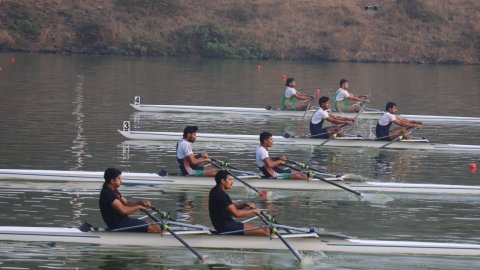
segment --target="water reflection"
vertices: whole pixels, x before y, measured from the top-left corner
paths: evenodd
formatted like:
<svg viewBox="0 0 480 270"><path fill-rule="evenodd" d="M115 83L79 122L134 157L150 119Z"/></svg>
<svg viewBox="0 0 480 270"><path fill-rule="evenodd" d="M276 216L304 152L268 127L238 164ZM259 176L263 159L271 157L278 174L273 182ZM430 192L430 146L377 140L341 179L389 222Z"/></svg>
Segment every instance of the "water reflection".
<svg viewBox="0 0 480 270"><path fill-rule="evenodd" d="M87 144L85 136L83 134L83 129L84 117L83 110L84 104L83 106L84 100L83 92L84 76L82 75L77 75L78 81L74 89L75 94L75 98L74 102L75 106L73 113L71 114L75 116L75 120L76 135L72 143L72 155L73 153L76 161L75 166L71 169L76 170L82 168L84 161L85 151L85 147Z"/></svg>

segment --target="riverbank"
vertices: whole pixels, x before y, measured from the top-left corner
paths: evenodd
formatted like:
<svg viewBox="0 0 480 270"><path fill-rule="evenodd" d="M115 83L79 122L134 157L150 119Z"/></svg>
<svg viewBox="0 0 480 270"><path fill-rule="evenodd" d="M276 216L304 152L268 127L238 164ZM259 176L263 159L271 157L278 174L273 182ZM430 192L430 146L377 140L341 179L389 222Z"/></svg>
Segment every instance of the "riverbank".
<svg viewBox="0 0 480 270"><path fill-rule="evenodd" d="M263 0L252 1L170 0L95 0L73 1L51 0L36 1L30 0L0 1L0 51L11 51L94 54L190 56L232 58L305 60L371 62L480 64L480 24L476 17L480 10L480 3L468 0L405 0L377 1L366 9L364 1L349 0L343 1L326 0L322 1L285 1Z"/></svg>

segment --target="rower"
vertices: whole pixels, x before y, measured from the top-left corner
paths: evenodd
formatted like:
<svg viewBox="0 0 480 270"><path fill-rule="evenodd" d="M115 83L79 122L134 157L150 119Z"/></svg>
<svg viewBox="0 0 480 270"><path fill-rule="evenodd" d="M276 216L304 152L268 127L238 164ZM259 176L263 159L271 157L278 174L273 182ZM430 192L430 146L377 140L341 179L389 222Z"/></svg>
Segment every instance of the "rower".
<svg viewBox="0 0 480 270"><path fill-rule="evenodd" d="M194 155L193 153L191 144L195 142L197 134L198 128L197 126L187 126L184 130L183 134L183 138L178 141L176 148L177 161L179 165L182 175L187 176L187 175L194 176L215 176L217 169L210 167L204 167L201 163L210 163L211 160L206 152L200 154Z"/></svg>
<svg viewBox="0 0 480 270"><path fill-rule="evenodd" d="M364 103L369 103L368 95L354 95L348 91L349 85L349 81L345 79L341 79L339 83L340 87L334 94L333 103L333 111L346 112L359 112L361 108L358 103L351 105L347 105L346 100L347 99Z"/></svg>
<svg viewBox="0 0 480 270"><path fill-rule="evenodd" d="M216 185L210 190L209 197L209 213L211 221L216 231L220 233L238 235L270 235L270 230L267 228L262 228L250 223L242 223L235 220L233 218L245 217L253 215L260 215L261 210L256 208L256 206L253 202L239 203L234 204L226 191L233 186L233 177L227 170L219 170L215 176Z"/></svg>
<svg viewBox="0 0 480 270"><path fill-rule="evenodd" d="M308 102L314 98L313 96L304 94L299 91L295 89L296 83L295 79L293 78L288 78L286 81L286 87L285 92L282 98L282 109L285 110L307 110L309 106ZM297 103L296 102L296 101L301 101Z"/></svg>
<svg viewBox="0 0 480 270"><path fill-rule="evenodd" d="M423 122L419 121L409 120L394 114L398 113L397 112L397 105L393 102L388 102L386 105L386 110L380 118L377 123L376 128L376 132L377 140L388 141L394 140L398 137L404 135L406 139L412 139L406 128L420 128ZM391 124L394 123L401 127L390 130Z"/></svg>
<svg viewBox="0 0 480 270"><path fill-rule="evenodd" d="M132 214L138 210L142 211L151 206L151 202L149 200L135 201L129 201L124 197L121 194L118 190L122 183L121 174L121 170L114 168L107 168L104 173L104 179L105 181L101 190L99 200L99 206L102 217L109 230L114 230L134 232L161 232L160 224L151 224L146 221L129 217L128 215Z"/></svg>
<svg viewBox="0 0 480 270"><path fill-rule="evenodd" d="M337 124L345 124L350 125L354 123L354 119L341 116L336 116L327 112L330 107L330 102L328 97L322 96L319 100L319 104L320 108L312 115L310 122L310 133L312 138L327 139L336 134L341 137L344 135L340 131L340 126ZM325 120L326 120L336 125L334 125L324 128L323 129L323 124Z"/></svg>
<svg viewBox="0 0 480 270"><path fill-rule="evenodd" d="M301 180L307 180L308 176L295 170L285 169L280 168L279 166L285 164L287 157L283 155L272 159L269 155L268 148L273 145L273 137L271 133L267 132L262 132L260 135L260 145L256 149L255 155L256 159L256 164L259 169L263 175L261 176L264 178L290 179Z"/></svg>

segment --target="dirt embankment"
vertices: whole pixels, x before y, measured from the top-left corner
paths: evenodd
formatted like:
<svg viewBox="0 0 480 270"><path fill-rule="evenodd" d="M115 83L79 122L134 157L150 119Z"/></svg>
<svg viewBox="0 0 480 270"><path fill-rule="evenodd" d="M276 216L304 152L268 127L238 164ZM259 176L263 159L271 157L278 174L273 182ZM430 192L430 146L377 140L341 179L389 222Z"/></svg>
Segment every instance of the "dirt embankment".
<svg viewBox="0 0 480 270"><path fill-rule="evenodd" d="M352 0L302 0L290 1L268 0L0 0L0 50L132 55L157 55L273 59L380 62L447 63L480 64L480 2L475 0L380 0L374 1ZM365 10L367 1L370 6Z"/></svg>

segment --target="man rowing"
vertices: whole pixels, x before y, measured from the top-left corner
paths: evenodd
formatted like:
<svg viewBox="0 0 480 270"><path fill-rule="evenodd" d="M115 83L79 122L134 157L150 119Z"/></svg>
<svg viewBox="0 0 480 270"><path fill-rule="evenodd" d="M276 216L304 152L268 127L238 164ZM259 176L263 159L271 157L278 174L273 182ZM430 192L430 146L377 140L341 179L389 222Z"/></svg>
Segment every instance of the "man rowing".
<svg viewBox="0 0 480 270"><path fill-rule="evenodd" d="M419 121L409 120L405 118L395 115L397 112L397 105L393 102L388 102L386 105L386 110L380 118L377 123L376 128L376 132L377 140L388 141L394 140L398 137L403 135L407 139L412 139L409 133L406 128L420 128L423 122ZM390 130L390 128L392 123L394 123L400 127Z"/></svg>
<svg viewBox="0 0 480 270"><path fill-rule="evenodd" d="M287 159L286 156L282 155L273 159L269 155L268 148L273 146L273 137L271 133L267 132L262 132L260 135L260 145L256 149L255 155L256 159L256 164L262 174L262 177L266 178L289 179L302 180L306 180L309 178L306 174L293 170L280 168L279 166L284 164Z"/></svg>
<svg viewBox="0 0 480 270"><path fill-rule="evenodd" d="M351 105L347 105L346 101L348 99L353 101L369 103L368 95L354 95L348 91L349 87L349 81L345 79L341 79L339 83L340 87L334 94L333 103L333 111L346 112L360 112L360 107L358 103Z"/></svg>
<svg viewBox="0 0 480 270"><path fill-rule="evenodd" d="M350 125L354 123L354 119L341 116L336 116L328 113L330 106L330 102L328 97L322 96L319 100L319 104L320 108L312 115L310 122L310 133L312 138L327 139L336 134L341 137L344 134L340 132L340 128L339 124L345 124ZM326 120L336 125L334 125L324 128L323 129L323 124L325 120Z"/></svg>
<svg viewBox="0 0 480 270"><path fill-rule="evenodd" d="M115 168L107 168L104 173L104 183L99 198L99 206L102 217L109 230L117 230L133 232L161 232L160 224L150 224L146 221L129 217L129 215L141 210L145 210L147 207L151 207L151 202L147 200L139 201L129 201L124 197L121 194L118 190L122 183L121 175L121 171Z"/></svg>
<svg viewBox="0 0 480 270"><path fill-rule="evenodd" d="M209 213L212 224L218 233L226 233L230 232L235 235L269 235L271 231L267 228L262 228L250 223L242 223L235 220L233 218L245 217L255 215L259 215L261 210L256 208L256 206L253 202L239 203L234 204L226 191L233 186L233 176L228 171L220 170L215 176L216 185L210 190L209 197Z"/></svg>
<svg viewBox="0 0 480 270"><path fill-rule="evenodd" d="M195 142L197 134L198 128L197 126L187 126L184 130L183 134L183 138L178 141L176 149L177 161L179 165L182 175L187 176L187 175L194 176L214 176L217 170L215 168L203 166L202 164L209 163L211 162L211 160L206 152L200 154L194 155L193 153L191 144Z"/></svg>
<svg viewBox="0 0 480 270"><path fill-rule="evenodd" d="M299 91L295 89L296 83L295 78L288 78L286 81L286 88L284 94L282 98L282 110L307 110L309 106L308 102L314 98L313 96L304 94Z"/></svg>

